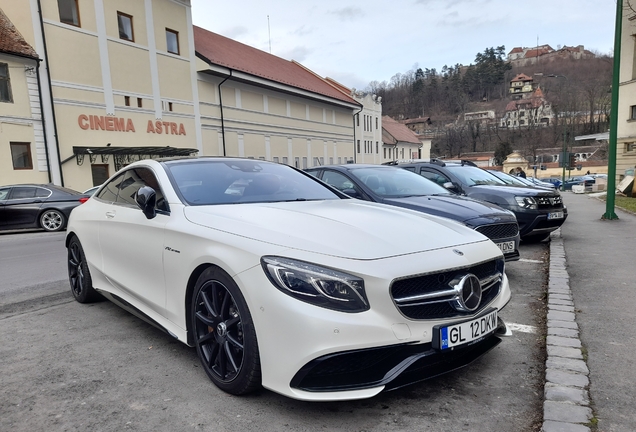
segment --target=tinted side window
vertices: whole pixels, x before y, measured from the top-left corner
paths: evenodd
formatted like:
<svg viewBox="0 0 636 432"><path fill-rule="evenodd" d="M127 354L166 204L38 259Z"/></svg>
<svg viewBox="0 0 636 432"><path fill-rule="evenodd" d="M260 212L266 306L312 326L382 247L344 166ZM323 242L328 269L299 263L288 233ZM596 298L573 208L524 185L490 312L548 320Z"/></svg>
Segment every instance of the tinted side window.
<svg viewBox="0 0 636 432"><path fill-rule="evenodd" d="M116 202L120 186L124 177L123 173L114 178L109 182L107 184L99 193L96 197L102 200L109 202Z"/></svg>
<svg viewBox="0 0 636 432"><path fill-rule="evenodd" d="M421 168L420 175L440 185L444 185L444 183L450 182L450 179L438 173L429 171L424 171L426 170L422 169Z"/></svg>
<svg viewBox="0 0 636 432"><path fill-rule="evenodd" d="M118 203L120 203L137 207L137 205L134 198L138 190L143 187L146 186L152 187L156 193L156 209L165 211L169 210L157 180L154 174L150 169L144 168L136 168L126 171L124 179L119 187L120 191L117 200Z"/></svg>
<svg viewBox="0 0 636 432"><path fill-rule="evenodd" d="M359 190L349 178L342 174L338 172L327 170L325 170L323 174L322 180L332 186L341 191L348 189L354 189L359 192Z"/></svg>
<svg viewBox="0 0 636 432"><path fill-rule="evenodd" d="M34 187L13 187L10 199L19 199L34 198L35 196L36 188Z"/></svg>
<svg viewBox="0 0 636 432"><path fill-rule="evenodd" d="M11 189L9 188L2 188L4 189L0 189L0 200L4 200L8 199L8 196Z"/></svg>
<svg viewBox="0 0 636 432"><path fill-rule="evenodd" d="M36 188L36 197L48 197L52 194L51 193L48 189L40 188Z"/></svg>

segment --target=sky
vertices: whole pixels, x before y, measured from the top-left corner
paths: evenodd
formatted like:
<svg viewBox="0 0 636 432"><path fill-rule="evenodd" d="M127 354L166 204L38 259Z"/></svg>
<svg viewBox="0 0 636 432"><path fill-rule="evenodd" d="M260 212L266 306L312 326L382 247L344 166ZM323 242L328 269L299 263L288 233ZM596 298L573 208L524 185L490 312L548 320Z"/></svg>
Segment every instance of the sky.
<svg viewBox="0 0 636 432"><path fill-rule="evenodd" d="M191 0L193 21L195 25L289 60L295 60L321 76L332 78L350 88L365 89L371 81L389 82L393 76L421 68L435 68L439 71L444 65L473 64L476 54L488 48L504 45L507 53L514 47L532 47L548 43L551 47L584 45L586 49L604 54L613 53L614 28L616 12L616 0L539 0L525 1L503 0L368 0L364 1L330 0L243 0L237 1Z"/></svg>

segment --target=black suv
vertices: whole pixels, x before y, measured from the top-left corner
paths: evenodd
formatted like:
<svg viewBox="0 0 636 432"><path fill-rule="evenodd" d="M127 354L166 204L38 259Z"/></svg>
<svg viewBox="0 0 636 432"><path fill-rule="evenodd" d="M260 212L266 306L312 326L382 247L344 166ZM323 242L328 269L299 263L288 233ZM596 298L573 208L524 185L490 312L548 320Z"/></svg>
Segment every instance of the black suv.
<svg viewBox="0 0 636 432"><path fill-rule="evenodd" d="M506 261L519 260L519 229L514 214L496 205L456 195L436 184L421 177L395 167L361 164L347 164L311 168L304 170L329 185L354 198L401 207L458 221L488 237L502 250Z"/></svg>
<svg viewBox="0 0 636 432"><path fill-rule="evenodd" d="M516 215L519 226L521 239L527 241L538 241L546 239L551 232L559 228L567 218L567 211L558 192L539 188L508 185L492 174L478 167L470 161L450 161L434 159L429 161L407 162L391 162L387 163L419 174L435 182L456 193L495 204L511 211Z"/></svg>

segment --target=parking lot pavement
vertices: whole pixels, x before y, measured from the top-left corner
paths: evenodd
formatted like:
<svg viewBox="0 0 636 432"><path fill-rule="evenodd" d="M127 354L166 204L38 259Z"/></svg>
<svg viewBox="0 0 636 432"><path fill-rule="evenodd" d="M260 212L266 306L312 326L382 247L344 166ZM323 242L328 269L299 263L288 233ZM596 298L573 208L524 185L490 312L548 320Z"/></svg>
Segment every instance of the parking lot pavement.
<svg viewBox="0 0 636 432"><path fill-rule="evenodd" d="M513 334L492 351L468 367L443 376L366 400L328 403L309 403L292 400L266 390L247 397L234 397L220 391L210 382L199 364L196 352L107 301L90 305L80 305L72 299L67 281L51 282L53 290L61 296L55 302L22 303L22 309L5 314L0 311L0 332L3 336L0 352L3 371L0 393L0 430L118 430L153 431L196 430L234 431L405 431L535 432L541 427L544 362L545 272L547 261L547 245L538 244L522 246L520 261L506 264L513 293L512 301L500 314L514 328Z"/></svg>

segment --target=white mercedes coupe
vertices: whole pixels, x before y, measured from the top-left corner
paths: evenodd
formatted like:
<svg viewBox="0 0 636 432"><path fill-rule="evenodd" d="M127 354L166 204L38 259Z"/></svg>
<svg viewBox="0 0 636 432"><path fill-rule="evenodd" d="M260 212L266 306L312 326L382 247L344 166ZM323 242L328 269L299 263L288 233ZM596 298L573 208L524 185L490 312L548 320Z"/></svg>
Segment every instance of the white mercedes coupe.
<svg viewBox="0 0 636 432"><path fill-rule="evenodd" d="M209 378L221 389L237 396L264 387L295 399L315 401L361 399L463 367L496 346L509 331L497 314L511 299L501 251L491 240L457 222L410 210L352 199L304 172L285 165L250 159L212 157L138 161L124 168L108 180L86 203L73 210L67 229L68 269L72 293L80 304L105 297L190 346L194 346Z"/></svg>

